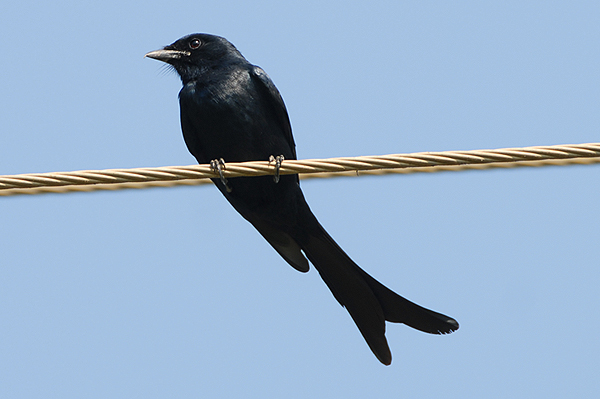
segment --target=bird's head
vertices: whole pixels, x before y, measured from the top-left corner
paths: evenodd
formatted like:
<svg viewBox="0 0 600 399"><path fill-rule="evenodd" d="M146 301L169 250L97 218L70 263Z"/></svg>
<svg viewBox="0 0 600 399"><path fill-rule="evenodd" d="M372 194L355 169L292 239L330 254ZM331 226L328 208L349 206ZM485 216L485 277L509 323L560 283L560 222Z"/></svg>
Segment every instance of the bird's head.
<svg viewBox="0 0 600 399"><path fill-rule="evenodd" d="M186 36L163 48L164 49L149 52L144 56L162 61L173 66L180 76L184 83L202 74L208 70L237 62L247 62L238 50L226 39L222 37L208 34L197 33Z"/></svg>

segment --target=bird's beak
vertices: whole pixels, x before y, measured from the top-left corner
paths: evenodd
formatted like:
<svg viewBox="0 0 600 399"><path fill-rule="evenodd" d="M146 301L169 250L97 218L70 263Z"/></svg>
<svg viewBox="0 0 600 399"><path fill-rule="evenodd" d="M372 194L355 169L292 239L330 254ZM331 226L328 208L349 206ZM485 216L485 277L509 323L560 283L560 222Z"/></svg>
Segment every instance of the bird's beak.
<svg viewBox="0 0 600 399"><path fill-rule="evenodd" d="M158 50L149 52L150 53L145 54L145 57L156 59L164 62L168 63L173 60L178 60L185 56L189 56L191 52L176 50L167 49Z"/></svg>

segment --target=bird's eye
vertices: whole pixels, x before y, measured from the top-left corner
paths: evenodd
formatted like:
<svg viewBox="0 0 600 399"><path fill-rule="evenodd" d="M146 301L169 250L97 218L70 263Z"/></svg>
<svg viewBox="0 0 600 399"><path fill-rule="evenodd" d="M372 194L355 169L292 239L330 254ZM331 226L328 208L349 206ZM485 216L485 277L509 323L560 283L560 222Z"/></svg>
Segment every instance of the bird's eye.
<svg viewBox="0 0 600 399"><path fill-rule="evenodd" d="M201 41L199 39L195 38L189 42L189 47L192 49L196 49L200 47L201 45Z"/></svg>

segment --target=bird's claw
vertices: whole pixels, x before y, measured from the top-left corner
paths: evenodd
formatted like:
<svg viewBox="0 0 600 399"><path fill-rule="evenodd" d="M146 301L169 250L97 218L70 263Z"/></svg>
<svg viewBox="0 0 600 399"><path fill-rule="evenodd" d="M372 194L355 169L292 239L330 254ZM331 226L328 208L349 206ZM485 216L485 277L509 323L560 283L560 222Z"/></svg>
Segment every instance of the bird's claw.
<svg viewBox="0 0 600 399"><path fill-rule="evenodd" d="M231 188L228 184L228 182L224 175L223 171L225 170L225 162L223 158L219 158L221 159L215 159L210 161L210 166L213 172L218 173L221 181L225 188L228 193L229 193L233 190Z"/></svg>
<svg viewBox="0 0 600 399"><path fill-rule="evenodd" d="M279 155L275 157L275 156L271 155L269 158L269 163L274 162L275 162L275 170L273 179L275 183L278 183L280 179L280 170L282 162L285 159L283 155Z"/></svg>

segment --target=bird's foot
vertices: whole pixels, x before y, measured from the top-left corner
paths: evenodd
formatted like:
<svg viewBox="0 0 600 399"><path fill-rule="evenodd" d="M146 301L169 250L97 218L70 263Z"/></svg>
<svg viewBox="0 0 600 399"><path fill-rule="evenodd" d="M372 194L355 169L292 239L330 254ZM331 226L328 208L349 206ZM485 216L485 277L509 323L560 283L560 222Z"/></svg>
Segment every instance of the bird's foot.
<svg viewBox="0 0 600 399"><path fill-rule="evenodd" d="M269 163L274 162L275 162L275 171L273 179L275 183L278 183L280 179L280 170L283 159L284 161L284 157L283 155L279 155L276 157L272 155L269 158Z"/></svg>
<svg viewBox="0 0 600 399"><path fill-rule="evenodd" d="M223 171L225 170L225 162L223 158L219 158L221 159L215 159L210 161L210 164L212 171L219 174L221 182L225 187L226 190L229 194L232 190L231 188L228 184L228 182L224 175Z"/></svg>

